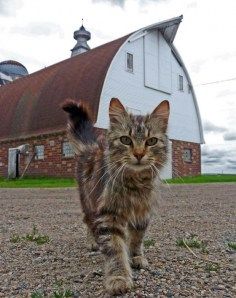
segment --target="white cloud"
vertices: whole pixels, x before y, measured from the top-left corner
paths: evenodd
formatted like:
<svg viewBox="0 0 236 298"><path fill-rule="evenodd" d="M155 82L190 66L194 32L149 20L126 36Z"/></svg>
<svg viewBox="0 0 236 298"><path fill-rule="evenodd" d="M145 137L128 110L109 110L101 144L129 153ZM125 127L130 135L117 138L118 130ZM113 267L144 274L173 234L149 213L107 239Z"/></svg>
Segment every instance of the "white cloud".
<svg viewBox="0 0 236 298"><path fill-rule="evenodd" d="M0 60L14 59L24 64L30 72L34 71L70 57L70 50L75 44L72 33L80 27L82 18L84 18L84 25L91 33L92 37L89 44L92 48L143 27L156 22L183 14L184 18L176 37L175 43L190 73L197 96L201 114L204 121L206 146L211 150L225 149L227 153L223 158L219 158L213 162L213 157L203 159L203 171L233 171L234 167L225 156L236 151L234 142L225 140L236 126L236 86L235 81L224 82L216 84L206 85L200 84L236 77L236 43L234 39L236 0L227 0L227 4L223 1L207 0L203 1L185 0L127 0L115 1L70 0L69 2L53 0L34 1L30 0L0 0L0 42L1 46L0 53Z"/></svg>
<svg viewBox="0 0 236 298"><path fill-rule="evenodd" d="M63 36L63 31L60 25L55 24L48 22L32 22L24 26L15 26L11 28L10 32L13 33L20 34L28 36L32 36L37 37L41 36L58 35L61 39Z"/></svg>
<svg viewBox="0 0 236 298"><path fill-rule="evenodd" d="M125 3L125 0L92 0L93 2L98 3L108 3L112 5L117 5L123 8Z"/></svg>
<svg viewBox="0 0 236 298"><path fill-rule="evenodd" d="M236 131L231 131L233 132L228 132L223 135L225 141L236 141Z"/></svg>
<svg viewBox="0 0 236 298"><path fill-rule="evenodd" d="M224 127L218 126L208 121L205 121L203 124L203 128L205 133L213 133L211 132L215 133L220 132L218 133L225 132L227 129Z"/></svg>
<svg viewBox="0 0 236 298"><path fill-rule="evenodd" d="M22 7L23 4L21 0L0 0L0 15L3 16L15 16L17 10Z"/></svg>

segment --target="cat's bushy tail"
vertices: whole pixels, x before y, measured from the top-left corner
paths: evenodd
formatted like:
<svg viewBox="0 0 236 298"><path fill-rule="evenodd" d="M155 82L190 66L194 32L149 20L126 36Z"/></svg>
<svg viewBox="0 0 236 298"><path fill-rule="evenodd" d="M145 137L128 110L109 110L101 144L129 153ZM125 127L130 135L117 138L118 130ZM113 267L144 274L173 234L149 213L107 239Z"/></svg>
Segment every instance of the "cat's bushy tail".
<svg viewBox="0 0 236 298"><path fill-rule="evenodd" d="M68 134L69 140L72 144L74 148L76 155L87 150L90 145L95 146L97 145L96 136L94 132L93 122L90 115L89 110L83 103L79 103L71 99L67 99L62 105L62 109L69 114L68 129Z"/></svg>

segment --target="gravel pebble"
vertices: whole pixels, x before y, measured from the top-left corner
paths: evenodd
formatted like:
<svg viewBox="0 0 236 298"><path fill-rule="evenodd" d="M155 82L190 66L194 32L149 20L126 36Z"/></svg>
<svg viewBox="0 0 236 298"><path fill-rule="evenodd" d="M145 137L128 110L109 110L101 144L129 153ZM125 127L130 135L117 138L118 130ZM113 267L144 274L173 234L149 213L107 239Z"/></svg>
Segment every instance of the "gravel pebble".
<svg viewBox="0 0 236 298"><path fill-rule="evenodd" d="M147 232L147 238L156 241L153 246L145 249L145 253L150 265L148 269L134 270L134 289L122 297L235 297L236 293L235 279L236 263L236 252L228 248L227 243L236 241L236 219L234 213L236 209L236 184L207 184L205 185L171 185L170 189L164 186L161 190L162 196L159 203L159 209ZM104 260L100 252L90 252L87 247L86 232L84 227L76 188L62 189L0 189L0 297L31 297L31 293L41 292L47 297L51 297L55 289L73 291L73 297L110 297L105 293L103 285L104 273ZM206 242L209 253L204 253L199 249L192 248L198 259L185 248L176 245L176 240L191 234L196 234L202 240ZM27 241L22 241L14 243L10 240L14 234L22 236L32 232L33 225L37 226L39 232L50 237L50 242L42 245ZM217 263L216 267L212 266Z"/></svg>

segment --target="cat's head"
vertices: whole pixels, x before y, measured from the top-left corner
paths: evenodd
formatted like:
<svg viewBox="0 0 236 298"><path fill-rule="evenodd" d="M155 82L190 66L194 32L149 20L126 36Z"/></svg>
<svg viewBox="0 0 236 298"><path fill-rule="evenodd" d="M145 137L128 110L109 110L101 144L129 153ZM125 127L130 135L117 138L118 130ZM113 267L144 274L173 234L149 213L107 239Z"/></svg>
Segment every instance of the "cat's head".
<svg viewBox="0 0 236 298"><path fill-rule="evenodd" d="M119 100L113 97L110 102L109 112L110 122L110 128L108 131L108 138L110 157L111 161L114 163L126 164L126 167L136 170L141 170L151 166L152 165L159 169L165 164L167 157L167 138L166 133L169 115L169 102L165 100L158 105L151 114L145 115L137 115L129 114Z"/></svg>

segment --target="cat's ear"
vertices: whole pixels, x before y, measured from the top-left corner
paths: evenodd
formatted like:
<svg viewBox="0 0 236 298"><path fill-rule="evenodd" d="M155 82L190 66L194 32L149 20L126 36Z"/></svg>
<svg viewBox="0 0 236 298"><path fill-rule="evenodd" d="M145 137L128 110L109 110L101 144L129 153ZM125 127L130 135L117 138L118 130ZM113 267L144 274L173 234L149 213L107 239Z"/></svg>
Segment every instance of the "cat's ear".
<svg viewBox="0 0 236 298"><path fill-rule="evenodd" d="M124 107L119 100L120 99L114 98L112 98L110 102L109 111L110 122L113 123L120 122L120 121L123 117L127 115L127 113Z"/></svg>
<svg viewBox="0 0 236 298"><path fill-rule="evenodd" d="M151 114L151 118L155 118L159 121L161 122L163 130L166 131L168 123L169 115L170 111L169 102L166 100L164 100L157 106Z"/></svg>

